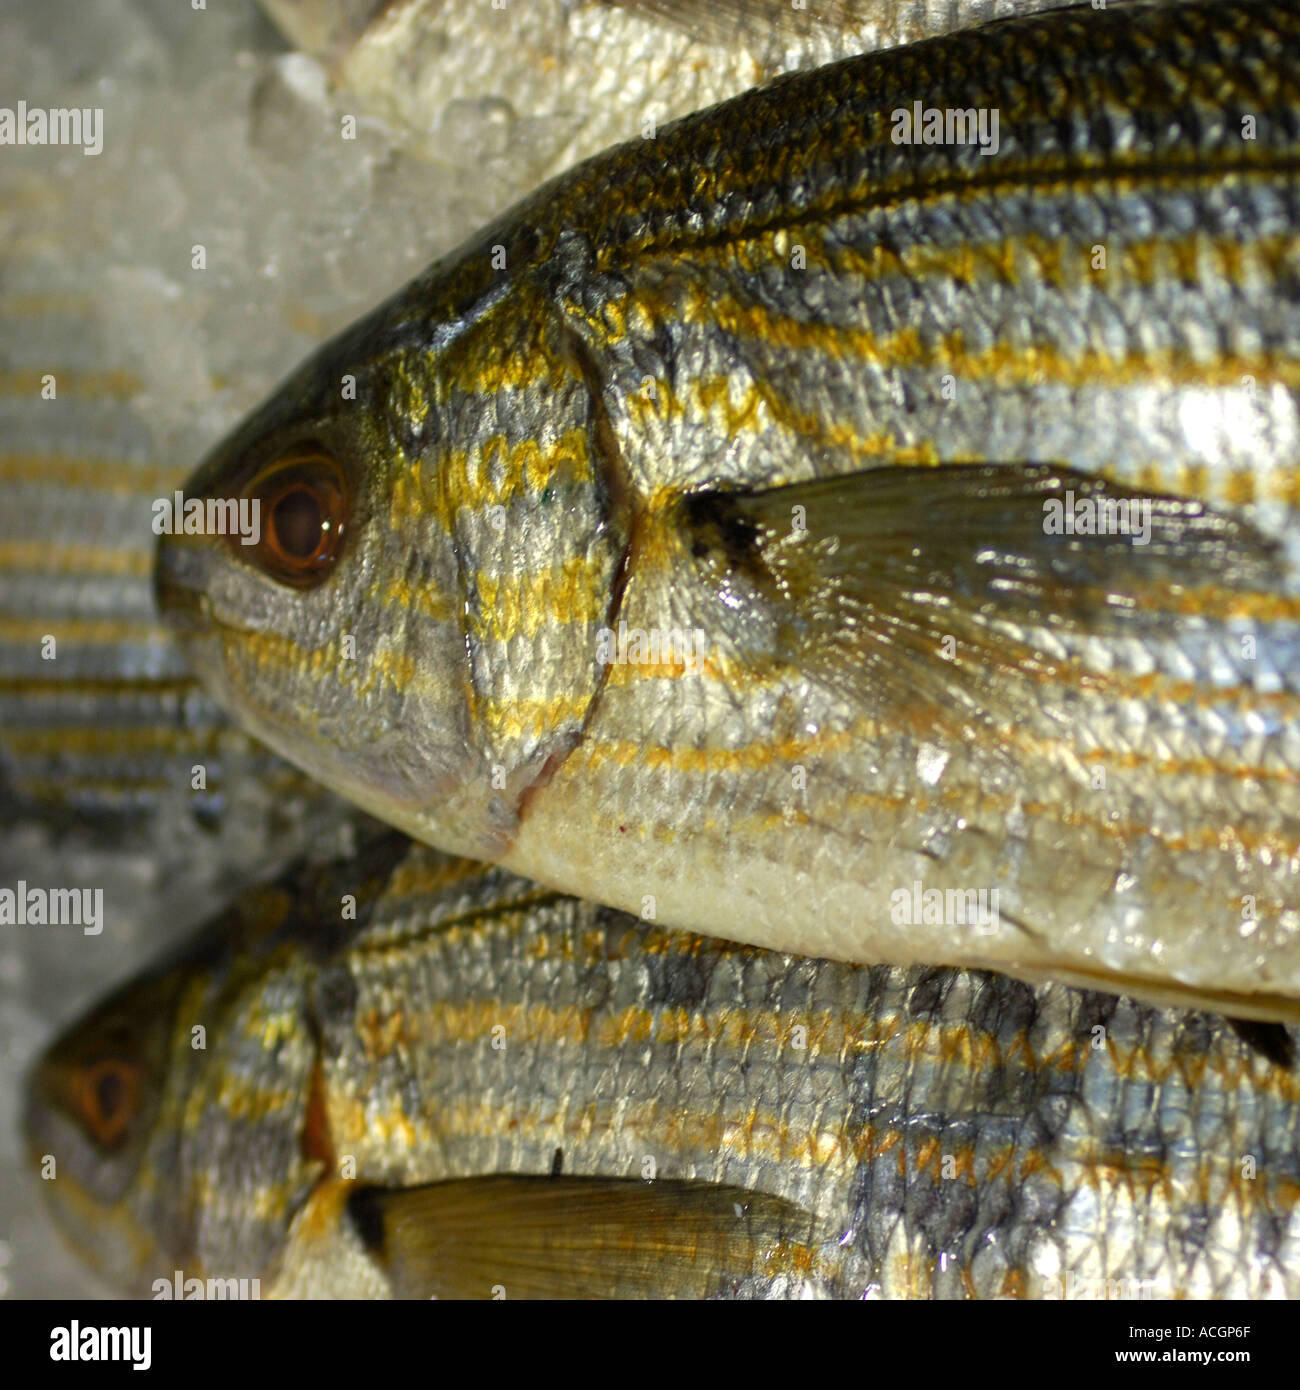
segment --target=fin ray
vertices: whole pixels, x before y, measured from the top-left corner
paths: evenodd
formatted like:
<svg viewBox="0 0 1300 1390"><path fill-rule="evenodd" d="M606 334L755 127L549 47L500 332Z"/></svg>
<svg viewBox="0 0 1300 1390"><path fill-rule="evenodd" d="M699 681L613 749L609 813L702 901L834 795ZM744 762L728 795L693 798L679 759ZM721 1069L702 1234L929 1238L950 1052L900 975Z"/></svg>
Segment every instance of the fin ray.
<svg viewBox="0 0 1300 1390"><path fill-rule="evenodd" d="M1188 621L1188 604L1210 617L1236 594L1276 592L1281 577L1277 549L1246 522L1192 499L1137 492L1089 474L1050 465L984 464L881 468L753 493L709 491L683 497L684 524L700 574L734 612L754 603L771 617L777 634L769 659L808 671L860 695L863 685L897 705L924 701L935 710L987 717L1003 712L1013 678L1050 679L1062 673L1052 634L1169 636ZM1056 530L1067 510L1075 514L1135 519L1128 529L1087 535Z"/></svg>
<svg viewBox="0 0 1300 1390"><path fill-rule="evenodd" d="M366 1244L387 1273L397 1295L406 1298L492 1298L498 1289L508 1298L696 1298L725 1293L749 1275L785 1265L795 1268L811 1259L812 1220L799 1207L767 1194L716 1184L686 1181L497 1175L396 1190L369 1187L355 1193L348 1206Z"/></svg>

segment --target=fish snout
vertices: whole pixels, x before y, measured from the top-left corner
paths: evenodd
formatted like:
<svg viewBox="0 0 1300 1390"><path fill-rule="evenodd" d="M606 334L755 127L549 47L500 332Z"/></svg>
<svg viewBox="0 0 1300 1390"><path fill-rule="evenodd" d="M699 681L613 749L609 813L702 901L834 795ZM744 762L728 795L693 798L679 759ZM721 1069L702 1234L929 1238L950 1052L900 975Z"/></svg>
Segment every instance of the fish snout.
<svg viewBox="0 0 1300 1390"><path fill-rule="evenodd" d="M165 622L179 633L196 633L208 626L211 616L208 588L215 560L209 548L183 535L161 534L156 548L154 570L154 595L158 610Z"/></svg>

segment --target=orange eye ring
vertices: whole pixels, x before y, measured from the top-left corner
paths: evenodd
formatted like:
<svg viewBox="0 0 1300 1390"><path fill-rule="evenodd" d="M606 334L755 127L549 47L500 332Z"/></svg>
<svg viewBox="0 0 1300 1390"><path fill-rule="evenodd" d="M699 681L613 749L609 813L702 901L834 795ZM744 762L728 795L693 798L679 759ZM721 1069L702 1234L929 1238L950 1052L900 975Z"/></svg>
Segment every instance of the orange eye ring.
<svg viewBox="0 0 1300 1390"><path fill-rule="evenodd" d="M341 551L348 508L348 495L342 469L332 457L315 448L285 456L258 474L244 494L259 507L260 536L252 555L271 576L294 587L309 588L320 584L329 574Z"/></svg>
<svg viewBox="0 0 1300 1390"><path fill-rule="evenodd" d="M129 1061L119 1058L105 1058L86 1068L81 1078L79 1092L79 1110L94 1139L104 1148L113 1148L124 1138L136 1113L140 1097L140 1085L136 1068Z"/></svg>

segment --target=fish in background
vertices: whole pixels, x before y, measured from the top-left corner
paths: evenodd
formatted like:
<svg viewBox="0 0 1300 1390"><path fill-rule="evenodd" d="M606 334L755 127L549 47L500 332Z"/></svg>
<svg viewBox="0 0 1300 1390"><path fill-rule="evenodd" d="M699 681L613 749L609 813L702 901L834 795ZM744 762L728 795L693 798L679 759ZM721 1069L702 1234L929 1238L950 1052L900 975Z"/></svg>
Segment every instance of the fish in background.
<svg viewBox="0 0 1300 1390"><path fill-rule="evenodd" d="M26 1127L29 1161L69 1243L114 1288L149 1298L200 1286L226 1297L758 1297L1293 1298L1300 1294L1300 1086L1214 1017L974 971L858 966L798 958L672 931L378 831L350 858L298 870L244 897L180 954L115 993L51 1045L31 1080Z"/></svg>
<svg viewBox="0 0 1300 1390"><path fill-rule="evenodd" d="M980 966L1268 1021L1300 1017L1300 631L1295 563L1300 325L1300 19L1288 4L1074 7L1018 17L782 78L587 161L523 201L306 362L209 457L185 487L201 508L258 502L263 538L250 547L217 535L164 537L157 566L161 602L205 688L247 728L313 776L416 838L671 926L831 959Z"/></svg>
<svg viewBox="0 0 1300 1390"><path fill-rule="evenodd" d="M112 206L95 180L121 156L134 108L119 86L106 98L109 144L86 168L59 166L58 151L13 150L0 171L0 763L0 862L7 881L106 883L118 922L166 924L179 896L219 900L264 873L279 871L308 845L355 818L344 804L243 732L201 691L157 613L153 598L154 504L182 486L187 468L160 444L182 373L152 369L147 348L185 330L206 337L202 352L183 342L169 344L170 355L202 362L204 399L190 403L189 438L220 414L222 354L212 316L177 308L178 300L201 306L208 291L202 275L189 272L189 241L182 261L144 272L127 248L132 210ZM147 65L148 43L137 33L139 71L124 76L120 52L112 80L136 90L140 109L173 92ZM88 20L147 34L152 8L143 3ZM171 169L157 174L173 217L184 196ZM146 141L142 163L155 166L181 153ZM57 31L73 7L51 3L41 21ZM124 198L159 196L143 176ZM59 91L71 102L68 71L59 67ZM42 49L27 60L43 71L51 61ZM195 60L192 49L174 58L178 69ZM219 43L238 31L224 20Z"/></svg>
<svg viewBox="0 0 1300 1390"><path fill-rule="evenodd" d="M95 159L57 148L6 148L0 162L0 887L10 901L18 885L104 895L99 936L15 923L10 912L0 931L0 1099L0 1209L1 1288L20 1298L79 1293L82 1287L21 1180L20 1097L27 1062L69 1012L257 880L278 873L303 852L338 853L360 814L235 726L189 674L153 604L153 503L182 484L200 437L214 438L248 406L258 352L285 363L327 335L328 317L313 320L301 270L283 272L268 289L254 256L286 244L266 206L240 197L264 170L278 171L281 191L338 159L304 156L260 116L285 91L283 47L251 5L198 16L165 0L103 0L91 9L70 0L49 0L29 14L11 6L4 15L0 86L56 105L105 107L105 147ZM416 266L389 272L362 231L356 237L374 279L353 270L359 298L334 305L337 326ZM244 341L248 312L215 287L237 281L265 297L262 338ZM386 158L386 178L410 168L364 135L344 159ZM206 274L190 267L196 227L213 254ZM403 202L378 193L371 207L386 210L391 238ZM422 198L421 228L437 209Z"/></svg>

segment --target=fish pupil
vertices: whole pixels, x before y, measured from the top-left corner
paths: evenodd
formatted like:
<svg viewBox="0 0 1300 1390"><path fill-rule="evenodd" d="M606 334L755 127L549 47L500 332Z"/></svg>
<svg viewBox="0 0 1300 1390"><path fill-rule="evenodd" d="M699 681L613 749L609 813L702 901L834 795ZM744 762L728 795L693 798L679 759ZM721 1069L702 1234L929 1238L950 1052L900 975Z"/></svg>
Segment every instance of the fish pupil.
<svg viewBox="0 0 1300 1390"><path fill-rule="evenodd" d="M118 1059L106 1059L93 1066L85 1076L83 1111L98 1142L109 1147L115 1146L126 1134L136 1103L135 1077L130 1064Z"/></svg>
<svg viewBox="0 0 1300 1390"><path fill-rule="evenodd" d="M332 457L314 445L282 456L252 480L244 494L254 500L265 520L255 559L262 569L278 581L299 588L313 587L324 581L339 554L348 517L349 494L342 469ZM244 558L246 542L242 536L230 541L235 553Z"/></svg>
<svg viewBox="0 0 1300 1390"><path fill-rule="evenodd" d="M319 500L306 486L299 484L283 494L272 509L276 539L280 549L290 558L304 560L313 556L319 548L325 524L325 516Z"/></svg>
<svg viewBox="0 0 1300 1390"><path fill-rule="evenodd" d="M113 1073L107 1073L99 1079L96 1086L96 1098L101 1115L110 1120L117 1112L122 1102L124 1089L120 1077Z"/></svg>

